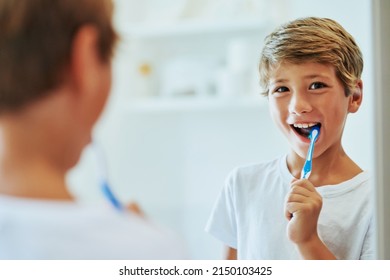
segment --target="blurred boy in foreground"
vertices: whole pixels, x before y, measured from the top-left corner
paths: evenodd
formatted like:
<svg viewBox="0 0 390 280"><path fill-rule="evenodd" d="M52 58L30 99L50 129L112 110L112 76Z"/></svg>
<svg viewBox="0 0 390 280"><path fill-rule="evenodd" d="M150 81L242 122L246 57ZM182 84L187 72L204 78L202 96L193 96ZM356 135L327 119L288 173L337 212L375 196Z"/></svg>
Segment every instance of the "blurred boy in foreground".
<svg viewBox="0 0 390 280"><path fill-rule="evenodd" d="M113 6L111 0L0 0L0 7L0 259L179 259L184 255L176 240L174 235L129 211L121 213L105 208L94 208L77 203L67 189L65 178L66 172L77 163L83 149L91 140L91 131L105 105L111 87L111 60L117 36L112 25Z"/></svg>

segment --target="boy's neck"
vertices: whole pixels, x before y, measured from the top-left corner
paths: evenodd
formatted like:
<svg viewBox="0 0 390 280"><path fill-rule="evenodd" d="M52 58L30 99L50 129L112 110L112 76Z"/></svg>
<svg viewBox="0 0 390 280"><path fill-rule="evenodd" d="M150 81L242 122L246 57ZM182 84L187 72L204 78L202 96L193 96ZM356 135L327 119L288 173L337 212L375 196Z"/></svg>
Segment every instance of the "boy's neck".
<svg viewBox="0 0 390 280"><path fill-rule="evenodd" d="M29 166L17 164L14 169L12 164L2 161L0 164L0 194L24 198L54 200L73 200L72 196L67 189L64 174L59 174L54 170L44 164L37 162Z"/></svg>
<svg viewBox="0 0 390 280"><path fill-rule="evenodd" d="M0 193L2 194L27 198L60 200L71 200L72 196L67 189L65 181L65 177L67 169L63 164L63 158L65 157L66 145L63 135L58 131L49 130L44 122L37 120L30 116L1 116L0 121ZM54 116L50 121L56 121ZM62 154L58 152L62 150Z"/></svg>
<svg viewBox="0 0 390 280"><path fill-rule="evenodd" d="M312 171L309 179L315 186L334 185L350 179L362 172L362 170L344 151L341 145L340 146L328 149L328 150L318 157L313 159L312 165L313 165ZM290 173L296 178L300 178L302 168L304 164L305 160L293 151L288 154L287 163Z"/></svg>

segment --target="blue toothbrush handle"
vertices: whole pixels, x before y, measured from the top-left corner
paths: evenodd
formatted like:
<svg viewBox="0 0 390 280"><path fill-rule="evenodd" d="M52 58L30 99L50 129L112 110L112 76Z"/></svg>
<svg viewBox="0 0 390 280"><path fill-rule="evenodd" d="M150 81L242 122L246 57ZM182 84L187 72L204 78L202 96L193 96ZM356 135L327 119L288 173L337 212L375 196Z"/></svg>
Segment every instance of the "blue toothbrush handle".
<svg viewBox="0 0 390 280"><path fill-rule="evenodd" d="M319 134L319 128L315 128L311 131L310 138L310 144L307 155L306 160L302 169L301 174L301 179L308 179L311 173L312 169L312 160L314 148L314 144Z"/></svg>
<svg viewBox="0 0 390 280"><path fill-rule="evenodd" d="M102 181L101 184L102 191L103 193L106 197L117 210L122 211L123 209L123 207L119 200L117 199L111 190L107 183L108 182Z"/></svg>
<svg viewBox="0 0 390 280"><path fill-rule="evenodd" d="M308 179L311 173L312 167L312 161L310 160L306 160L301 173L301 179Z"/></svg>

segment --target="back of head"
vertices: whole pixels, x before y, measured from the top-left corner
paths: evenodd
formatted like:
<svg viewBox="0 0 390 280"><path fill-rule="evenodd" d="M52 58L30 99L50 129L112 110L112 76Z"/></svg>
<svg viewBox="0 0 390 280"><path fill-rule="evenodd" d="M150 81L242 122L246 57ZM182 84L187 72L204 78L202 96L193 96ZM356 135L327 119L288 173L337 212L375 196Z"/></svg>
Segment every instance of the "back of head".
<svg viewBox="0 0 390 280"><path fill-rule="evenodd" d="M69 63L72 41L77 30L85 24L89 24L97 28L99 34L98 45L98 52L101 59L107 62L111 57L116 37L111 21L113 9L111 0L1 0L0 5L0 113L18 110L29 103L47 95L50 91L60 84Z"/></svg>
<svg viewBox="0 0 390 280"><path fill-rule="evenodd" d="M265 38L265 44L261 56L259 68L260 72L260 80L264 90L264 94L268 95L268 83L270 72L282 62L296 63L313 62L334 65L338 77L344 86L347 97L360 79L363 68L363 60L361 52L354 39L340 24L333 20L325 18L308 17L289 22L281 26Z"/></svg>

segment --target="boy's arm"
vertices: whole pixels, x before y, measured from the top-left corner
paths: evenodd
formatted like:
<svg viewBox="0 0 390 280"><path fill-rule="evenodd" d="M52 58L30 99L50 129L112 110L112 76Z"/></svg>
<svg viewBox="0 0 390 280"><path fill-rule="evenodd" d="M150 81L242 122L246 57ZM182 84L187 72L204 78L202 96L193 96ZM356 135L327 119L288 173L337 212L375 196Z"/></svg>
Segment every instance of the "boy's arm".
<svg viewBox="0 0 390 280"><path fill-rule="evenodd" d="M292 242L296 244L301 255L305 259L336 259L333 254L320 239L317 231L318 219L322 206L322 198L310 181L306 179L292 181L291 189L286 198L285 209L285 213L286 217L289 221L287 228L288 237Z"/></svg>
<svg viewBox="0 0 390 280"><path fill-rule="evenodd" d="M303 259L310 260L336 260L336 258L333 254L326 246L317 235L316 237L315 237L311 240L305 241L307 242L297 244L298 249Z"/></svg>

